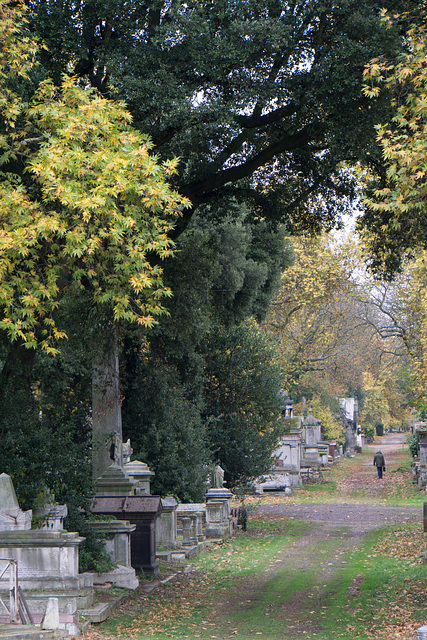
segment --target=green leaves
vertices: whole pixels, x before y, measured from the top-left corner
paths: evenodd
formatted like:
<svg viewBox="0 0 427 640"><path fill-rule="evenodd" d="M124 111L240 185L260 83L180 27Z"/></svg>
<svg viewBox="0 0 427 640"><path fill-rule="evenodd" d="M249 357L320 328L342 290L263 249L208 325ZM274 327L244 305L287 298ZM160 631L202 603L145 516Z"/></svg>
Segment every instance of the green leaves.
<svg viewBox="0 0 427 640"><path fill-rule="evenodd" d="M53 315L65 290L72 288L89 290L93 304L107 304L112 308L114 319L152 326L163 310L159 300L170 291L163 285L161 267L150 259L154 254L163 259L173 254L173 243L167 237L181 211L190 202L173 191L165 179L176 171L177 160L161 165L149 153L151 142L130 126L131 118L123 104L104 99L93 90L78 86L74 78L65 78L59 90L48 80L43 82L29 105L24 107L26 118L41 140L40 148L29 155L21 174L6 172L0 184L0 304L3 316L0 323L12 340L20 339L33 348L39 341L45 349L54 350L53 343L63 335L55 325ZM22 144L25 131L21 131L21 140L9 142L9 146Z"/></svg>

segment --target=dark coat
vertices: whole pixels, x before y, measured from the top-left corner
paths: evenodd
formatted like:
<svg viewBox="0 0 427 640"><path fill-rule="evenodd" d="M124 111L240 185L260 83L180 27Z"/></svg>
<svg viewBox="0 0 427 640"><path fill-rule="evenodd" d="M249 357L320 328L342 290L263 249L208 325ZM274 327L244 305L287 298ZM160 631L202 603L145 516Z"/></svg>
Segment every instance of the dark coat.
<svg viewBox="0 0 427 640"><path fill-rule="evenodd" d="M384 467L385 465L385 460L383 455L381 451L379 451L375 454L373 464L374 465L378 467Z"/></svg>

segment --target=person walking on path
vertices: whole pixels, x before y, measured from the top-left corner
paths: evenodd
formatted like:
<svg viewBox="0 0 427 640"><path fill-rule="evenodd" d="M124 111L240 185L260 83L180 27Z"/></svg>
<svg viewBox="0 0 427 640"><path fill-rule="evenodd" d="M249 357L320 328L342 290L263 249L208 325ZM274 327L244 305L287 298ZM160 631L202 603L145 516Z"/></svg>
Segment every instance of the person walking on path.
<svg viewBox="0 0 427 640"><path fill-rule="evenodd" d="M385 461L384 456L380 450L375 454L374 458L373 465L377 467L378 476L381 480L383 476L383 471L385 471Z"/></svg>

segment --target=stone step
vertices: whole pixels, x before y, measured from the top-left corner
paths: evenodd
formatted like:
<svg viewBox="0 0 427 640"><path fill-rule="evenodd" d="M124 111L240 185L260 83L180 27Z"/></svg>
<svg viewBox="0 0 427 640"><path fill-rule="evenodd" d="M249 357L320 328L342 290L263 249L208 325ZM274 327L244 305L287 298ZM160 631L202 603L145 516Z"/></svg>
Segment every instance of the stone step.
<svg viewBox="0 0 427 640"><path fill-rule="evenodd" d="M117 608L128 598L128 594L124 594L111 601L98 603L85 610L79 609L78 611L79 617L91 623L97 623L102 622L108 618L114 611Z"/></svg>
<svg viewBox="0 0 427 640"><path fill-rule="evenodd" d="M95 596L94 590L89 587L85 587L80 590L75 590L71 589L66 591L61 591L53 589L37 590L39 589L23 590L25 599L31 612L44 612L46 609L46 604L49 597L53 597L58 598L59 610L65 613L73 613L78 609L82 608L87 609L93 604ZM9 596L9 591L0 591L0 595L4 602L8 602Z"/></svg>
<svg viewBox="0 0 427 640"><path fill-rule="evenodd" d="M2 624L0 622L0 640L53 640L68 637L69 634L64 630L43 630L39 627L31 625L24 625Z"/></svg>

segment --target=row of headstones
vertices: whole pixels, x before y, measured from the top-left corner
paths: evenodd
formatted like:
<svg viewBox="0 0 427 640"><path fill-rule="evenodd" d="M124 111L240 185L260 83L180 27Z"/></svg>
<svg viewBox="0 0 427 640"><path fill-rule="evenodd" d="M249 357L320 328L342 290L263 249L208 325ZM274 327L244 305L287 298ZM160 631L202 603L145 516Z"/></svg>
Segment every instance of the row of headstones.
<svg viewBox="0 0 427 640"><path fill-rule="evenodd" d="M172 496L160 500L161 508L158 512L154 511L149 514L145 510L143 525L148 532L153 526L155 536L146 535L143 539L137 532L138 523L122 519L101 520L91 522L91 527L103 535L105 548L114 563L123 569L117 569L112 573L94 575L94 584L101 584L107 581L112 582L117 586L132 588L137 587L135 568L142 569L148 573L158 574L157 558L166 554L173 561L173 552L182 548L185 553L190 548L198 545L211 538L219 538L226 539L232 535L233 527L233 520L230 514L230 495L226 494L219 498L208 494L206 503L179 505ZM132 553L132 548L141 544L146 546L145 553ZM108 514L108 508L104 507L104 515L114 515L112 512ZM141 557L143 564L137 561ZM146 496L150 498L159 499L153 496ZM153 546L149 548L152 540Z"/></svg>
<svg viewBox="0 0 427 640"><path fill-rule="evenodd" d="M211 489L206 493L206 503L185 504L179 505L173 497L167 497L161 500L162 506L162 511L156 522L156 543L159 548L166 549L176 549L181 546L188 547L202 542L207 538L226 538L231 535L233 527L230 506L231 493L226 489L221 491L222 495L218 496L218 492Z"/></svg>

